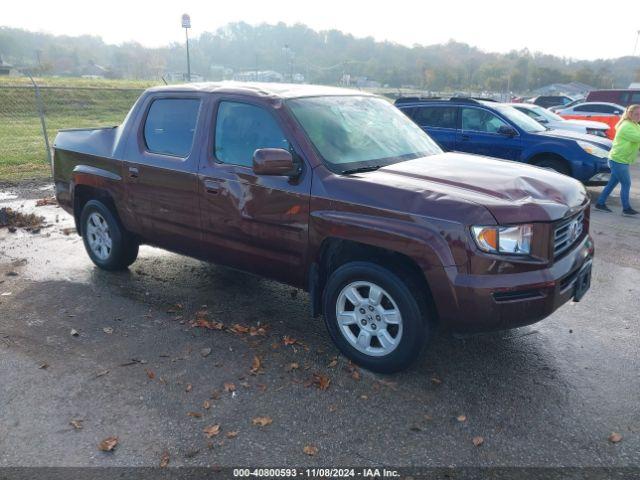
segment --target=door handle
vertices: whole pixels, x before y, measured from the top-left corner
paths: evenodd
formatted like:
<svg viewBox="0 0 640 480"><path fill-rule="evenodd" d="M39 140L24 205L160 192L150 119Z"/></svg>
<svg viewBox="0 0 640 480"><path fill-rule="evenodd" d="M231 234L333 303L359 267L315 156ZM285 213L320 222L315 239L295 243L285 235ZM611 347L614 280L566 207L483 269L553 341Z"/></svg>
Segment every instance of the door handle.
<svg viewBox="0 0 640 480"><path fill-rule="evenodd" d="M205 190L209 193L213 194L217 194L219 192L220 188L220 182L215 180L207 179L204 182Z"/></svg>
<svg viewBox="0 0 640 480"><path fill-rule="evenodd" d="M138 168L134 167L129 167L128 170L130 179L131 178L138 178L139 174L139 172Z"/></svg>
<svg viewBox="0 0 640 480"><path fill-rule="evenodd" d="M470 140L470 136L465 134L462 134L461 136L461 140L465 141L469 141Z"/></svg>

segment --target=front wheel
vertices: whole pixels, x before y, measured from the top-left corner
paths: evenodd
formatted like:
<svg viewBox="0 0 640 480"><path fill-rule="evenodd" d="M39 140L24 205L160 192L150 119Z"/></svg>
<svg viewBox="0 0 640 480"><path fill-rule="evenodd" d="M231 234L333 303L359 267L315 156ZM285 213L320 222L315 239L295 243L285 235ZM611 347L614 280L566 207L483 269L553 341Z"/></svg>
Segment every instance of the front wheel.
<svg viewBox="0 0 640 480"><path fill-rule="evenodd" d="M325 288L323 300L325 322L331 338L344 355L356 363L372 371L383 373L391 373L405 369L416 360L426 343L428 335L428 327L422 294L407 275L404 281L393 272L376 264L365 262L351 262L340 267L331 275Z"/></svg>
<svg viewBox="0 0 640 480"><path fill-rule="evenodd" d="M138 243L133 236L126 231L112 212L105 204L98 200L90 200L84 207L81 214L81 224L83 241L88 254L95 265L105 270L124 270L136 260L138 252Z"/></svg>

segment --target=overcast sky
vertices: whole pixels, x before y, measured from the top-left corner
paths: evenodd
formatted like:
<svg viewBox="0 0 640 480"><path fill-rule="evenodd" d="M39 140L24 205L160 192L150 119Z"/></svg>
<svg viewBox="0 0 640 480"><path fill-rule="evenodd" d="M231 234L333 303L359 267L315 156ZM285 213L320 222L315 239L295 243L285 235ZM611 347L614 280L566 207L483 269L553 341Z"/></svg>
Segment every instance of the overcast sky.
<svg viewBox="0 0 640 480"><path fill-rule="evenodd" d="M632 54L640 24L639 10L636 3L611 0L595 4L579 1L546 0L522 1L473 0L401 1L378 2L355 0L259 0L159 1L113 0L97 2L86 0L4 1L0 10L0 25L24 28L30 30L72 35L87 34L100 35L108 44L134 40L146 46L157 46L184 39L184 33L180 28L180 15L186 12L192 16L192 34L213 30L230 22L243 21L251 24L284 22L288 24L303 23L317 30L334 28L358 37L371 36L378 40L387 40L406 45L443 43L451 39L471 44L486 51L503 52L527 47L531 50L580 59L610 58Z"/></svg>

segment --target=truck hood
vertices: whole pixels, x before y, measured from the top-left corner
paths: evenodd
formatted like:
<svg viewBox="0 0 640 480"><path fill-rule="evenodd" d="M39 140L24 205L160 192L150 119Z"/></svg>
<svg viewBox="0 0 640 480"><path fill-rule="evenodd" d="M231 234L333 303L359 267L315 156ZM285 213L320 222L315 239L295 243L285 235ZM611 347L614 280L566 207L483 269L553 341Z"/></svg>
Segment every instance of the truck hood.
<svg viewBox="0 0 640 480"><path fill-rule="evenodd" d="M549 170L515 162L468 154L449 152L398 163L368 173L358 174L362 179L409 192L421 192L426 201L438 202L442 198L442 205L450 209L451 201L458 199L462 202L480 205L488 209L498 224L506 224L555 221L573 213L588 202L587 193L581 183L569 177Z"/></svg>
<svg viewBox="0 0 640 480"><path fill-rule="evenodd" d="M559 138L578 141L578 140L588 142L596 145L607 150L607 151L611 149L612 144L611 140L584 133L567 130L546 130L548 131L538 132L532 135L548 138L550 137L555 138Z"/></svg>

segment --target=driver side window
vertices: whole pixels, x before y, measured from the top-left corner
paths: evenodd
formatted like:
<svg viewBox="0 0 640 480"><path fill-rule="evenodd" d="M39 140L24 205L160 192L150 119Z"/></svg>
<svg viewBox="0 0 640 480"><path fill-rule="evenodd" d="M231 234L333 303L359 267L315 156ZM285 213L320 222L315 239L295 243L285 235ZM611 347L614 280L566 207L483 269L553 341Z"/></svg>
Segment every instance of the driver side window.
<svg viewBox="0 0 640 480"><path fill-rule="evenodd" d="M275 119L264 108L244 103L224 101L219 106L216 123L214 150L215 159L223 163L251 167L255 150L262 148L279 148L289 150L289 143Z"/></svg>
<svg viewBox="0 0 640 480"><path fill-rule="evenodd" d="M485 110L474 108L465 107L461 109L462 126L462 130L474 131L488 133L497 133L501 126L509 126L498 117L492 113Z"/></svg>

